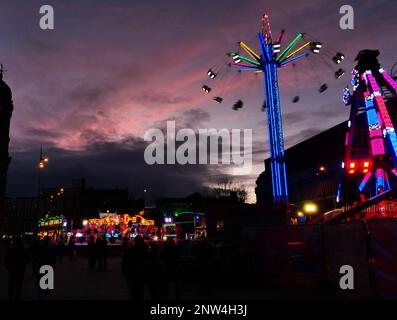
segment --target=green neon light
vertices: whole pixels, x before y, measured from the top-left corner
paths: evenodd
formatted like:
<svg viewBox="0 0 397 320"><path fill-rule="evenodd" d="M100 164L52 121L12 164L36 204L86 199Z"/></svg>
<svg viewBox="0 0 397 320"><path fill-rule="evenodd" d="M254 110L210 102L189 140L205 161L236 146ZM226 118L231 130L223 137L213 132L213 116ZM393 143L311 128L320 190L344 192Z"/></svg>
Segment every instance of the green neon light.
<svg viewBox="0 0 397 320"><path fill-rule="evenodd" d="M295 38L287 47L277 58L276 61L280 62L284 57L286 55L290 52L293 46L303 37L303 33L299 33Z"/></svg>
<svg viewBox="0 0 397 320"><path fill-rule="evenodd" d="M176 226L175 223L170 223L172 224L163 224L163 227L175 227Z"/></svg>
<svg viewBox="0 0 397 320"><path fill-rule="evenodd" d="M242 56L238 56L239 59L246 62L250 63L256 66L260 66L260 64L256 61L250 59Z"/></svg>

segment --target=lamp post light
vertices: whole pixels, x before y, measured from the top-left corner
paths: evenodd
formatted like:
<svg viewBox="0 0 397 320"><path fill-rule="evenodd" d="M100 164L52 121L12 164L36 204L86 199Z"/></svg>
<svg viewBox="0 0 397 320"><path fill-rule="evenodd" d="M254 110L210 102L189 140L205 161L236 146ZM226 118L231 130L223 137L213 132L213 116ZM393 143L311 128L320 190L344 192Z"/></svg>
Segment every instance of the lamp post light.
<svg viewBox="0 0 397 320"><path fill-rule="evenodd" d="M41 196L41 182L42 176L41 178L42 172L42 171L45 167L48 162L49 162L49 158L48 157L43 155L43 149L41 145L40 154L38 165L38 197L40 200Z"/></svg>

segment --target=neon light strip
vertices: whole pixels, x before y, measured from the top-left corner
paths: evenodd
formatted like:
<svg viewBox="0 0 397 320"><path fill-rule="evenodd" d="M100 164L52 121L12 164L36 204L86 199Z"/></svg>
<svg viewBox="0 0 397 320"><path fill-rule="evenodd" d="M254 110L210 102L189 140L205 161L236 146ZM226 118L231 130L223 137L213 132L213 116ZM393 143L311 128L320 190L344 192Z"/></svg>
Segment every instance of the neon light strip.
<svg viewBox="0 0 397 320"><path fill-rule="evenodd" d="M258 71L258 69L253 67L248 67L244 68L240 68L239 71ZM259 71L261 71L260 69Z"/></svg>
<svg viewBox="0 0 397 320"><path fill-rule="evenodd" d="M281 44L283 38L285 33L285 30L282 30L279 35L277 42L277 44Z"/></svg>
<svg viewBox="0 0 397 320"><path fill-rule="evenodd" d="M276 187L275 192L275 197L278 202L280 197L281 191L281 186L279 172L279 167L277 161L275 161L278 155L276 142L275 141L277 135L275 126L274 103L272 87L272 78L269 63L265 67L267 75L266 79L267 81L267 86L269 94L267 95L268 99L271 103L268 109L270 112L270 119L271 119L269 124L271 128L272 134L271 141L273 152L273 158L272 160L274 168L275 186Z"/></svg>
<svg viewBox="0 0 397 320"><path fill-rule="evenodd" d="M281 64L281 66L284 66L289 63L305 56L307 56L310 54L307 52L305 52L301 54L290 59L286 60L284 60Z"/></svg>
<svg viewBox="0 0 397 320"><path fill-rule="evenodd" d="M291 57L295 54L297 53L308 46L308 44L309 46L311 42L310 41L306 43L291 53L286 56L286 60L287 59Z"/></svg>
<svg viewBox="0 0 397 320"><path fill-rule="evenodd" d="M397 94L397 84L393 78L385 71L382 69L379 70L383 77L395 91Z"/></svg>
<svg viewBox="0 0 397 320"><path fill-rule="evenodd" d="M260 62L259 64L258 62L245 57L239 55L238 58L243 61L250 63L256 66L260 66Z"/></svg>
<svg viewBox="0 0 397 320"><path fill-rule="evenodd" d="M268 125L267 124L268 130L268 141L270 149L270 154L271 162L270 160L271 169L272 189L273 197L275 200L278 193L277 189L276 176L275 172L276 172L275 164L273 160L275 155L275 151L273 149L273 138L274 134L272 131L273 129L271 125L272 119L271 104L272 100L269 92L267 83L268 79L268 70L267 65L263 65L263 75L264 83L265 99L267 107L266 110L266 114ZM261 50L262 60L269 61L267 54L265 42L263 34L259 32L258 37L261 44Z"/></svg>
<svg viewBox="0 0 397 320"><path fill-rule="evenodd" d="M278 70L278 66L275 64L273 64L273 73L274 77L273 81L276 95L277 107L276 112L278 113L279 121L278 134L279 132L278 138L279 136L279 144L281 157L278 158L283 160L280 164L282 168L282 172L284 179L283 194L286 199L288 199L288 189L287 178L285 160L284 143L284 139L282 127L282 117L280 103L280 98L278 84L278 75L277 77Z"/></svg>
<svg viewBox="0 0 397 320"><path fill-rule="evenodd" d="M394 155L394 159L397 160L397 152L396 154L397 146L397 136L395 131L388 131L388 136L390 140L390 142L395 153Z"/></svg>
<svg viewBox="0 0 397 320"><path fill-rule="evenodd" d="M376 189L375 191L377 196L379 193L379 189L380 187L383 191L387 191L385 189L385 173L383 169L381 168L377 168L375 172L376 182L376 186L375 184Z"/></svg>
<svg viewBox="0 0 397 320"><path fill-rule="evenodd" d="M374 97L375 101L380 113L392 148L393 153L393 157L395 164L397 161L397 136L392 122L388 113L387 108L381 95L380 94L380 90L378 85L375 79L371 73L366 72L366 77L371 86L371 87L374 92Z"/></svg>
<svg viewBox="0 0 397 320"><path fill-rule="evenodd" d="M370 131L369 132L371 148L371 152L372 156L383 155L385 154L385 149L383 139L382 131L380 130L380 126L378 115L375 109L375 106L372 99L368 98L371 96L368 89L365 94L365 102L367 121L368 126ZM379 129L371 129L371 127L375 127Z"/></svg>
<svg viewBox="0 0 397 320"><path fill-rule="evenodd" d="M259 61L261 60L259 55L246 44L245 43L241 41L240 43L239 41L239 45L253 58Z"/></svg>
<svg viewBox="0 0 397 320"><path fill-rule="evenodd" d="M232 64L237 66L249 68L255 68L255 66L245 64L239 63L237 63L233 61Z"/></svg>
<svg viewBox="0 0 397 320"><path fill-rule="evenodd" d="M372 175L372 172L367 172L367 173L364 177L358 188L359 188L359 191L362 192Z"/></svg>
<svg viewBox="0 0 397 320"><path fill-rule="evenodd" d="M269 62L271 60L271 56L268 55L268 50L266 49L268 46L265 42L264 37L262 33L259 33L258 36L261 46L262 57L261 55L261 57L264 62Z"/></svg>
<svg viewBox="0 0 397 320"><path fill-rule="evenodd" d="M385 172L385 180L387 187L388 191L390 189L390 185L387 172Z"/></svg>
<svg viewBox="0 0 397 320"><path fill-rule="evenodd" d="M375 100L382 117L386 129L391 128L393 128L393 125L389 115L385 104L382 97L380 95L380 89L375 79L372 75L373 74L366 73L366 77L371 87L374 94L374 98Z"/></svg>
<svg viewBox="0 0 397 320"><path fill-rule="evenodd" d="M297 241L295 242L289 242L286 244L291 245L303 245L303 242Z"/></svg>
<svg viewBox="0 0 397 320"><path fill-rule="evenodd" d="M287 47L280 55L281 56L278 56L276 60L279 62L290 52L293 47L303 36L302 32L301 34L300 32L295 38Z"/></svg>

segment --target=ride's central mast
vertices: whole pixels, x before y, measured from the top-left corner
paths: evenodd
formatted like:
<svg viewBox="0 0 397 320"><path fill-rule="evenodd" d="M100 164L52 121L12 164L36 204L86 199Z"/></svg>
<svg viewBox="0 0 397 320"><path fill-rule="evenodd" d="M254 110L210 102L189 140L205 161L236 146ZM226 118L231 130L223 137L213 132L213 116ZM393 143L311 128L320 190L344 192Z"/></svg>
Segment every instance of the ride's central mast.
<svg viewBox="0 0 397 320"><path fill-rule="evenodd" d="M268 15L264 14L262 18L263 26L263 32L258 34L261 48L261 68L263 73L265 98L264 103L266 113L268 128L268 137L270 150L273 194L274 203L288 203L288 191L285 160L283 131L278 80L278 69L279 63L276 59L275 54L281 44L278 43L274 46L271 32L270 23Z"/></svg>

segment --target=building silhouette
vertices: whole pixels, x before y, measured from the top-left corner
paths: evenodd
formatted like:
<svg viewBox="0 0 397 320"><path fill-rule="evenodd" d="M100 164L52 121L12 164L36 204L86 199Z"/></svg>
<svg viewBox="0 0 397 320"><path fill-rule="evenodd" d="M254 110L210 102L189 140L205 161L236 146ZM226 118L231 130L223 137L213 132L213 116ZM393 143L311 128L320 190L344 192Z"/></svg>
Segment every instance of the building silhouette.
<svg viewBox="0 0 397 320"><path fill-rule="evenodd" d="M7 174L8 168L11 158L9 155L9 140L10 122L13 110L12 94L11 90L7 84L3 80L3 68L1 64L0 71L0 230L5 229L6 223L5 196L6 197Z"/></svg>

